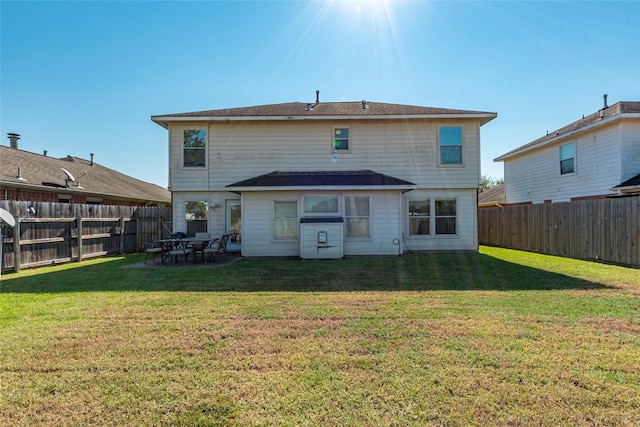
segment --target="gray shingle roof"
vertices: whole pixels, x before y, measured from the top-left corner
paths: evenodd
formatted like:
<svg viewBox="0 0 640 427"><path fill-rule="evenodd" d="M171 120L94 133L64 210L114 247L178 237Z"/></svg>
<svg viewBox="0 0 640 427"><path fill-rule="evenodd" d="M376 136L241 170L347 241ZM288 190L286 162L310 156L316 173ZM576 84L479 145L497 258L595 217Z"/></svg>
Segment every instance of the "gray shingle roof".
<svg viewBox="0 0 640 427"><path fill-rule="evenodd" d="M332 102L306 103L296 102L211 110L170 114L152 116L152 120L160 123L171 120L202 119L209 119L213 120L220 119L272 119L313 118L317 119L337 117L370 118L442 116L469 116L481 118L485 123L496 117L496 113L477 111L415 106L364 101L355 102ZM363 109L363 103L367 105Z"/></svg>
<svg viewBox="0 0 640 427"><path fill-rule="evenodd" d="M400 186L404 187L416 185L411 182L382 174L369 170L361 170L357 171L276 171L227 185L228 188L241 187L310 187L333 186L354 186L358 187L379 186Z"/></svg>
<svg viewBox="0 0 640 427"><path fill-rule="evenodd" d="M50 157L5 146L0 146L0 184L7 187L22 186L30 186L34 190L45 190L58 187L61 193L69 191L87 196L107 196L119 199L132 199L145 202L160 203L171 203L171 195L168 190L157 185L136 179L88 160L70 156L63 158ZM82 188L77 187L75 183L70 183L68 189L64 189L65 175L61 168L70 172ZM21 180L18 176L18 167L21 171ZM83 169L88 172L81 177ZM51 183L46 186L42 183Z"/></svg>
<svg viewBox="0 0 640 427"><path fill-rule="evenodd" d="M639 174L624 182L620 184L615 187L612 188L616 189L620 188L633 187L640 186L640 174Z"/></svg>
<svg viewBox="0 0 640 427"><path fill-rule="evenodd" d="M498 161L509 157L513 154L541 145L556 138L559 138L567 134L578 131L584 128L624 114L640 114L640 102L635 101L631 102L622 101L606 108L604 108L594 113L584 117L552 132L550 132L546 135L499 156L496 160Z"/></svg>
<svg viewBox="0 0 640 427"><path fill-rule="evenodd" d="M479 193L478 198L478 205L491 205L504 204L506 200L504 190L504 184L497 184L492 187L486 190Z"/></svg>

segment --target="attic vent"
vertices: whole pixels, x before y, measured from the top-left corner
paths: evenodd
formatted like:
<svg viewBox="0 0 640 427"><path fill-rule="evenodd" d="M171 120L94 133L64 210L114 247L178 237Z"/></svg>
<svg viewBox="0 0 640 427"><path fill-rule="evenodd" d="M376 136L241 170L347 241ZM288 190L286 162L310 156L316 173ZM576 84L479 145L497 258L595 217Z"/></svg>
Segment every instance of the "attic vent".
<svg viewBox="0 0 640 427"><path fill-rule="evenodd" d="M311 105L312 104L308 103L306 105L306 111L311 111L312 109Z"/></svg>

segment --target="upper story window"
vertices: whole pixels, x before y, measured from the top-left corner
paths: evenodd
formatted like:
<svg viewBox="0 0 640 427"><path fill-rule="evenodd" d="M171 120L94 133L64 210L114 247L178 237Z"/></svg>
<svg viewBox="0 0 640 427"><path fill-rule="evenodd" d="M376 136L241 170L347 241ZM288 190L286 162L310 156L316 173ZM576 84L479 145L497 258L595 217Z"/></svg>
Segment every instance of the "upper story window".
<svg viewBox="0 0 640 427"><path fill-rule="evenodd" d="M351 148L350 147L350 135L349 128L343 127L339 127L334 128L333 143L333 152L337 153L344 152L349 152Z"/></svg>
<svg viewBox="0 0 640 427"><path fill-rule="evenodd" d="M451 126L447 127L443 126L439 128L440 165L462 165L462 126Z"/></svg>
<svg viewBox="0 0 640 427"><path fill-rule="evenodd" d="M370 238L370 201L369 197L363 196L346 196L344 200L345 206L346 237L351 237Z"/></svg>
<svg viewBox="0 0 640 427"><path fill-rule="evenodd" d="M183 135L183 167L206 167L206 131L203 129L193 129L189 130L184 130Z"/></svg>
<svg viewBox="0 0 640 427"><path fill-rule="evenodd" d="M574 142L569 142L571 143L564 144L560 146L559 154L560 154L560 175L575 173L575 146Z"/></svg>
<svg viewBox="0 0 640 427"><path fill-rule="evenodd" d="M304 197L304 213L313 215L316 214L338 214L339 210L338 203L338 196L328 196L326 197Z"/></svg>

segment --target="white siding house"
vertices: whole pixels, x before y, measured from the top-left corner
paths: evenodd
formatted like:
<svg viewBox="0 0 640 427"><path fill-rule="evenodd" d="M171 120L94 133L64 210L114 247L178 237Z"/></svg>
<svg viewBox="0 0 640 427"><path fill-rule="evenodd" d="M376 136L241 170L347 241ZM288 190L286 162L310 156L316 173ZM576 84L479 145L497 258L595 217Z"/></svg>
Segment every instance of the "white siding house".
<svg viewBox="0 0 640 427"><path fill-rule="evenodd" d="M508 204L555 202L568 201L589 198L599 198L640 192L640 102L619 102L611 106L606 105L606 96L603 108L592 114L507 153L494 160L504 162L505 198Z"/></svg>
<svg viewBox="0 0 640 427"><path fill-rule="evenodd" d="M297 257L305 254L374 255L398 255L408 251L477 250L476 206L480 175L480 126L497 117L495 113L368 102L318 102L313 103L289 103L155 116L151 119L168 130L169 148L169 183L174 209L174 231L206 231L214 235L231 233L228 249L240 251L244 256L276 256ZM317 238L310 241L309 232Z"/></svg>

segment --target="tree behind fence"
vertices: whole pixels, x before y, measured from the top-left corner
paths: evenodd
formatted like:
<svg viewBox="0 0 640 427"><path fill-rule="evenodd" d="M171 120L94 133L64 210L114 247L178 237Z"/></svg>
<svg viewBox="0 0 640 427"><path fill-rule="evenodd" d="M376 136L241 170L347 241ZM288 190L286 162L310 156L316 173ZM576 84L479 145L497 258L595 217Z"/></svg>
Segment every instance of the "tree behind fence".
<svg viewBox="0 0 640 427"><path fill-rule="evenodd" d="M479 244L495 246L582 259L595 260L636 266L640 265L640 249L638 245L640 237L640 210L638 197L628 197L547 204L521 205L479 209L478 216Z"/></svg>
<svg viewBox="0 0 640 427"><path fill-rule="evenodd" d="M141 250L146 244L169 235L171 231L172 212L170 207L144 207L13 201L1 200L0 207L8 211L17 218L16 228L3 227L2 269L18 271L21 267L33 267L80 260L98 256L129 253ZM35 215L28 212L31 206L35 209Z"/></svg>

